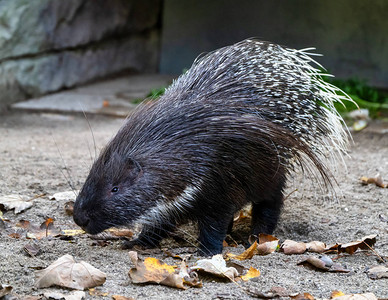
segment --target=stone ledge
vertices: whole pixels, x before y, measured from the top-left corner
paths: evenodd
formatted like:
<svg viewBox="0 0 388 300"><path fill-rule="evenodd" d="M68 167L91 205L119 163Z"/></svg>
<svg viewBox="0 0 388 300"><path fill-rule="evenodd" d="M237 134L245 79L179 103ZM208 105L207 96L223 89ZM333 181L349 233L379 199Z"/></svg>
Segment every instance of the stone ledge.
<svg viewBox="0 0 388 300"><path fill-rule="evenodd" d="M100 114L121 117L126 117L136 106L132 100L145 98L152 89L168 86L172 81L173 77L166 75L146 74L144 75L136 75L128 76L96 83L70 90L52 94L11 105L12 110L17 110L41 112L80 113Z"/></svg>

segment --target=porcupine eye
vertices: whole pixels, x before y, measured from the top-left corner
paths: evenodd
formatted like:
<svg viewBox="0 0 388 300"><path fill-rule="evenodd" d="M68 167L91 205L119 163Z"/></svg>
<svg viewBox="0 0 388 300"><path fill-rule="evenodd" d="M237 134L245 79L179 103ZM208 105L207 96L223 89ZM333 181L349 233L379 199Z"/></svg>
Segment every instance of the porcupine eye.
<svg viewBox="0 0 388 300"><path fill-rule="evenodd" d="M119 187L113 187L111 191L113 193L117 193L119 189L117 188Z"/></svg>

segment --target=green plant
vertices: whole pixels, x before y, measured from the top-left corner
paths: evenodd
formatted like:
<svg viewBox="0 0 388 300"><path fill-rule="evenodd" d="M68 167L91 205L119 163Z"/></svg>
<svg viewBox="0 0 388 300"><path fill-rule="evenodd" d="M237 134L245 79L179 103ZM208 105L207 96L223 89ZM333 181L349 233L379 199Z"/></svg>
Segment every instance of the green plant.
<svg viewBox="0 0 388 300"><path fill-rule="evenodd" d="M330 83L344 91L348 95L350 96L356 104L349 102L344 103L346 106L346 108L338 102L336 105L337 110L342 113L348 111L352 110L357 109L357 104L361 108L366 108L369 110L371 117L376 117L380 115L384 112L388 111L388 95L368 85L365 80L355 78L347 79L348 80L335 79L331 77L325 77L324 75L323 80Z"/></svg>

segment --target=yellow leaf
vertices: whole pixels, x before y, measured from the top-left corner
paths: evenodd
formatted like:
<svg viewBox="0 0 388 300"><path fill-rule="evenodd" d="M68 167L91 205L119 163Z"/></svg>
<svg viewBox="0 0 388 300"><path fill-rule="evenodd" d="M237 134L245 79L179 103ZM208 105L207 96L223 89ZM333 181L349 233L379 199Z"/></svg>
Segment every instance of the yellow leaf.
<svg viewBox="0 0 388 300"><path fill-rule="evenodd" d="M227 253L227 257L230 258L232 258L238 260L243 260L250 259L255 255L257 247L258 245L256 240L251 246L242 253L238 255L230 253Z"/></svg>
<svg viewBox="0 0 388 300"><path fill-rule="evenodd" d="M62 232L63 232L65 236L71 236L80 235L85 233L85 231L80 229L75 229L77 230L62 230Z"/></svg>
<svg viewBox="0 0 388 300"><path fill-rule="evenodd" d="M260 276L260 272L259 270L252 267L251 266L249 270L248 270L247 274L246 274L242 276L241 275L241 279L244 281L247 281L253 278L259 277Z"/></svg>
<svg viewBox="0 0 388 300"><path fill-rule="evenodd" d="M147 270L147 271L151 272L160 271L166 271L170 274L171 274L175 272L175 270L174 266L168 265L166 263L162 263L160 260L153 257L148 257L144 259L144 264Z"/></svg>
<svg viewBox="0 0 388 300"><path fill-rule="evenodd" d="M332 291L331 295L331 299L341 296L342 296L346 295L342 292L337 290L333 291Z"/></svg>

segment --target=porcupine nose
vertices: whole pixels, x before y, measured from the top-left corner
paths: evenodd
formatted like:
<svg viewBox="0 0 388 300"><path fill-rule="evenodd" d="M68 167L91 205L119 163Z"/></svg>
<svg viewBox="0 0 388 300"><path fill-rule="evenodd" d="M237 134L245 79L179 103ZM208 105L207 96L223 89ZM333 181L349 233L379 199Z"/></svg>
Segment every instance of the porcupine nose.
<svg viewBox="0 0 388 300"><path fill-rule="evenodd" d="M78 201L75 202L73 213L73 218L76 224L78 225L85 230L85 229L88 225L90 221L90 219L86 213L80 206Z"/></svg>
<svg viewBox="0 0 388 300"><path fill-rule="evenodd" d="M90 221L90 218L85 214L74 211L73 220L74 218L75 223L84 229L86 228Z"/></svg>

